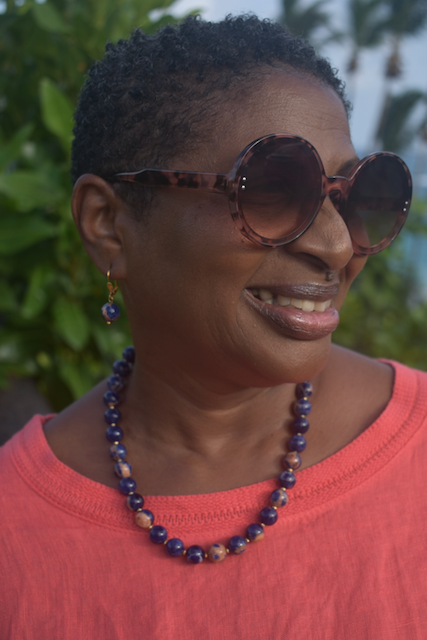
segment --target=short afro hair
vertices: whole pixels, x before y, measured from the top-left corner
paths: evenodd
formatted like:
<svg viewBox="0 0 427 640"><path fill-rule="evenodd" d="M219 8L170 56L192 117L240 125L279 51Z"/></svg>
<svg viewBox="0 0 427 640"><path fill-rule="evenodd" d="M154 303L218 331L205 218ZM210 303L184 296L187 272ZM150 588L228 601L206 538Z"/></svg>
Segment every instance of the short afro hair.
<svg viewBox="0 0 427 640"><path fill-rule="evenodd" d="M318 82L331 87L341 99L348 114L350 108L345 96L344 85L328 61L320 57L306 40L294 35L285 27L269 20L261 20L252 14L235 17L229 16L220 22L212 23L191 15L176 25L165 27L152 36L136 29L127 40L121 40L115 45L108 42L104 58L93 65L83 86L75 115L74 139L72 150L72 176L74 183L83 173L92 173L114 182L113 174L147 168L177 168L169 166L179 148L180 153L193 150L209 132L209 127L214 125L224 99L231 99L252 87L250 82L261 78L267 67L285 66L304 76L315 78ZM115 182L116 192L135 210L147 205L152 197L151 190L129 183Z"/></svg>

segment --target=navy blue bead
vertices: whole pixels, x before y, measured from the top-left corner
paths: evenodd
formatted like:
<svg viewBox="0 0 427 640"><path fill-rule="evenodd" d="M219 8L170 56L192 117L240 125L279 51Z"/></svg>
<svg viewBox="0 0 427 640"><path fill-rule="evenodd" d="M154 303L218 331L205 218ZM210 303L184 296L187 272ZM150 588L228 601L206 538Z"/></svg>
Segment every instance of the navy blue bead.
<svg viewBox="0 0 427 640"><path fill-rule="evenodd" d="M111 390L109 390L104 394L103 398L104 404L108 407L112 405L112 406L116 406L121 400L120 394L116 392Z"/></svg>
<svg viewBox="0 0 427 640"><path fill-rule="evenodd" d="M110 408L105 411L104 416L105 422L108 424L114 424L120 421L122 416L121 417L121 412L116 408Z"/></svg>
<svg viewBox="0 0 427 640"><path fill-rule="evenodd" d="M311 404L308 400L302 399L300 399L295 402L294 409L295 413L300 416L303 415L308 415L311 411Z"/></svg>
<svg viewBox="0 0 427 640"><path fill-rule="evenodd" d="M303 417L297 417L294 421L292 427L294 432L297 433L305 434L309 429L309 422L307 418Z"/></svg>
<svg viewBox="0 0 427 640"><path fill-rule="evenodd" d="M127 450L125 446L119 443L118 445L113 444L110 448L110 454L111 458L115 461L121 461L125 459L127 455ZM111 427L110 427L110 429L115 429Z"/></svg>
<svg viewBox="0 0 427 640"><path fill-rule="evenodd" d="M312 386L310 382L304 382L299 384L298 384L296 388L296 394L297 398L301 398L305 397L307 398L311 396L313 392L313 390Z"/></svg>
<svg viewBox="0 0 427 640"><path fill-rule="evenodd" d="M295 484L296 480L295 474L291 471L289 470L285 470L279 475L278 479L281 486L287 489L291 489Z"/></svg>
<svg viewBox="0 0 427 640"><path fill-rule="evenodd" d="M101 307L101 312L104 318L108 322L113 322L117 320L120 316L120 308L115 303L111 303L107 302Z"/></svg>
<svg viewBox="0 0 427 640"><path fill-rule="evenodd" d="M303 435L295 435L293 436L292 436L288 444L290 452L291 451L301 452L305 450L306 446L306 441Z"/></svg>
<svg viewBox="0 0 427 640"><path fill-rule="evenodd" d="M136 482L133 478L129 477L124 477L126 478L121 478L119 482L119 488L122 493L126 495L132 492L135 492L137 486Z"/></svg>
<svg viewBox="0 0 427 640"><path fill-rule="evenodd" d="M130 364L124 360L117 360L113 365L113 372L123 377L125 377L130 374L132 368Z"/></svg>
<svg viewBox="0 0 427 640"><path fill-rule="evenodd" d="M197 545L193 545L188 548L186 553L186 557L189 563L194 564L198 564L204 561L205 555L204 549Z"/></svg>
<svg viewBox="0 0 427 640"><path fill-rule="evenodd" d="M137 511L138 509L142 509L144 505L144 500L142 496L137 493L133 493L127 497L126 502L129 509L133 511Z"/></svg>
<svg viewBox="0 0 427 640"><path fill-rule="evenodd" d="M118 442L124 437L123 430L118 426L111 426L106 429L106 436L107 440L114 443L114 442Z"/></svg>
<svg viewBox="0 0 427 640"><path fill-rule="evenodd" d="M257 523L252 523L254 524L250 524L247 528L246 534L248 539L252 541L256 541L262 539L264 536L264 529L261 525Z"/></svg>
<svg viewBox="0 0 427 640"><path fill-rule="evenodd" d="M117 392L122 390L124 386L124 382L123 378L119 375L118 374L114 374L109 377L108 382L108 386L111 391L115 391Z"/></svg>
<svg viewBox="0 0 427 640"><path fill-rule="evenodd" d="M167 531L164 527L159 525L155 525L150 529L149 534L150 540L155 544L163 544L167 539Z"/></svg>
<svg viewBox="0 0 427 640"><path fill-rule="evenodd" d="M228 548L231 553L239 555L245 551L247 547L247 544L246 539L240 536L233 536L230 540L228 546Z"/></svg>
<svg viewBox="0 0 427 640"><path fill-rule="evenodd" d="M166 550L169 555L173 557L177 557L183 554L184 550L185 549L184 544L180 539L176 538L171 538L173 539L168 540L166 544Z"/></svg>
<svg viewBox="0 0 427 640"><path fill-rule="evenodd" d="M260 513L260 519L263 524L267 526L270 526L276 523L278 516L277 511L272 507L265 507Z"/></svg>
<svg viewBox="0 0 427 640"><path fill-rule="evenodd" d="M127 346L123 351L122 355L123 359L132 364L134 363L135 359L135 350L133 346Z"/></svg>

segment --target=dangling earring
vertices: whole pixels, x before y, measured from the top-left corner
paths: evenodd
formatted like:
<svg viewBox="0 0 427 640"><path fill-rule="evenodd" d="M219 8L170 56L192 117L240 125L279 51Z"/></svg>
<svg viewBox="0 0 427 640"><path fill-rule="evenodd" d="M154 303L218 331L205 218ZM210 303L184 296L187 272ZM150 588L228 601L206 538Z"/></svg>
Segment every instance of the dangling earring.
<svg viewBox="0 0 427 640"><path fill-rule="evenodd" d="M109 291L108 302L102 306L101 312L108 325L117 320L120 316L121 311L117 304L114 303L114 296L117 292L118 286L116 281L112 282L110 280L111 272L112 271L108 270L106 275L107 279L107 286Z"/></svg>

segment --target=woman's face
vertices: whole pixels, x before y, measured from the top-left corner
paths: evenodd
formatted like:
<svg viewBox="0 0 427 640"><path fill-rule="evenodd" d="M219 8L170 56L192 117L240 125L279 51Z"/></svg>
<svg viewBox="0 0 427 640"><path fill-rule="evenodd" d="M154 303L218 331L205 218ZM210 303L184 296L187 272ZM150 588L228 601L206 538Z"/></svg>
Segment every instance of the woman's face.
<svg viewBox="0 0 427 640"><path fill-rule="evenodd" d="M262 387L311 378L323 368L329 353L331 334L338 324L338 313L351 283L363 267L365 259L354 254L347 228L327 197L313 224L301 237L287 245L273 249L260 246L242 236L232 222L226 196L201 190L162 189L145 221L128 220L125 232L126 277L122 284L136 347L147 365L166 375L181 372L220 392L245 387ZM277 70L264 81L256 84L244 99L224 102L224 112L213 135L191 155L179 154L168 169L228 173L242 149L256 138L273 133L288 133L304 137L314 145L322 159L327 175L344 174L358 160L351 142L346 114L340 98L330 89L311 80ZM292 299L291 306L281 306L277 302L287 303L286 298ZM273 293L273 305L268 296Z"/></svg>

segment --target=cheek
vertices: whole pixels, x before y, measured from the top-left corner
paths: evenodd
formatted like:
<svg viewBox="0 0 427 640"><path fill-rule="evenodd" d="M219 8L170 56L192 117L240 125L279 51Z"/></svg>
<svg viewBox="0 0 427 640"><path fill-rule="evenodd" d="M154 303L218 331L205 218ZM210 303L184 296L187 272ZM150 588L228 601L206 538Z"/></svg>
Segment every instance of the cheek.
<svg viewBox="0 0 427 640"><path fill-rule="evenodd" d="M201 318L213 306L218 306L218 302L227 300L231 306L236 302L252 273L256 269L265 250L254 250L255 245L243 237L232 222L226 197L206 194L202 197L194 193L178 193L175 201L171 198L163 198L163 203L152 211L146 223L139 223L130 235L127 252L129 261L128 278L130 301L135 300L136 291L152 308L164 305L172 307L176 315L186 314L191 310L192 317Z"/></svg>

